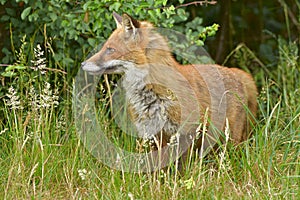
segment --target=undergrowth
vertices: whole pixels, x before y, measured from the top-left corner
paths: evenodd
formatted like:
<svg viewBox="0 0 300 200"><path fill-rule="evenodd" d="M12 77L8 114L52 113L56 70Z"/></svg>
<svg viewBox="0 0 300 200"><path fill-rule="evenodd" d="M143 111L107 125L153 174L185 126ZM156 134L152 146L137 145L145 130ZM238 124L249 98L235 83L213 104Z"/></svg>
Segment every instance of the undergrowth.
<svg viewBox="0 0 300 200"><path fill-rule="evenodd" d="M260 91L258 100L259 108L259 114L256 124L253 128L253 136L238 147L225 143L218 152L210 154L203 159L197 158L191 160L190 164L182 175L160 171L149 174L145 173L127 173L114 170L104 165L86 150L76 133L71 107L71 85L67 74L55 67L55 63L45 59L44 52L39 45L33 48L32 55L33 60L28 61L28 54L21 45L16 63L8 67L4 73L9 74L10 80L0 89L3 93L1 100L4 105L1 109L0 130L0 195L6 199L32 199L37 198L46 199L55 197L55 199L182 199L221 199L225 198L236 199L278 199L297 199L300 193L299 189L300 167L299 163L300 121L300 86L299 75L300 71L299 48L295 42L288 42L278 37L278 61L270 71L261 61L261 68L256 70L255 79L259 83ZM125 146L132 143L124 141L127 137L118 135L117 128L107 126L113 133L112 138L116 143L121 139ZM100 102L103 110L109 109L109 100L106 95L106 101ZM236 57L240 62L250 57ZM249 55L250 50L244 48L243 52ZM105 81L101 89L105 90Z"/></svg>

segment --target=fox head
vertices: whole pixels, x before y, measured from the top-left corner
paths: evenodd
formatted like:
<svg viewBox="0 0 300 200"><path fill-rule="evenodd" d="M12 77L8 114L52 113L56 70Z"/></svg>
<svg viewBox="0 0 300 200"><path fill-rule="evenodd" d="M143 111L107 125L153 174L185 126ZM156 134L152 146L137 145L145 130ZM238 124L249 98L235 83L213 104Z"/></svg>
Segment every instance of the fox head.
<svg viewBox="0 0 300 200"><path fill-rule="evenodd" d="M104 45L101 50L84 62L82 64L82 69L92 74L104 74L124 73L133 68L141 68L151 63L159 62L163 59L167 59L172 57L167 43L163 36L155 32L151 23L137 20L133 18L128 14L124 14L121 16L114 12L113 14L117 27L115 31L111 35Z"/></svg>

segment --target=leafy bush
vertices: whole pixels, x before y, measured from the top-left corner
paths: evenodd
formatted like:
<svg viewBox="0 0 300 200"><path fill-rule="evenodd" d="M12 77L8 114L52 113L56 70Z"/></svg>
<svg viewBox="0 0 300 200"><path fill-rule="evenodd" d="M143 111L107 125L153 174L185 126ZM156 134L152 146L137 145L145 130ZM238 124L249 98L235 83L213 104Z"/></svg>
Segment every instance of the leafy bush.
<svg viewBox="0 0 300 200"><path fill-rule="evenodd" d="M204 39L206 34L214 35L214 32L207 32L201 24L203 19L195 18L191 23L183 24L189 19L189 12L186 12L186 7L175 8L167 0L151 1L141 1L137 0L127 1L124 0L118 1L64 1L55 0L45 1L26 0L21 2L17 0L15 1L2 0L1 2L5 7L5 13L1 18L1 23L4 23L7 30L10 29L11 41L7 40L2 50L5 55L1 62L4 63L11 63L17 59L15 53L15 47L21 47L20 39L26 35L26 41L32 45L27 47L26 51L33 56L33 48L38 44L42 44L42 47L46 49L51 45L53 57L55 65L50 67L63 69L72 74L77 70L79 64L90 51L107 38L115 27L115 23L112 17L112 12L115 11L121 13L126 12L133 16L138 16L138 19L150 21L157 25L164 27L171 28L171 27L184 32L193 40L198 40L200 32L204 30L201 36ZM171 2L180 5L184 1L180 0ZM203 44L199 40L198 44Z"/></svg>

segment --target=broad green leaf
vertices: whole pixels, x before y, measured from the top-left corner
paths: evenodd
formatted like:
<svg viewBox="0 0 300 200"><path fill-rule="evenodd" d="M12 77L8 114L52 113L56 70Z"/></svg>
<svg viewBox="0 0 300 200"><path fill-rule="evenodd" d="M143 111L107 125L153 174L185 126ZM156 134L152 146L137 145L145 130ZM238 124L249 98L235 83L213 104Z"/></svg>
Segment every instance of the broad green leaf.
<svg viewBox="0 0 300 200"><path fill-rule="evenodd" d="M17 69L15 70L21 70L26 69L26 66L20 65L11 65L5 68L6 73L7 72L13 70Z"/></svg>
<svg viewBox="0 0 300 200"><path fill-rule="evenodd" d="M5 4L7 0L0 0L1 5L4 5Z"/></svg>
<svg viewBox="0 0 300 200"><path fill-rule="evenodd" d="M7 71L9 72L5 72L1 73L2 76L7 77L12 77L16 75L17 74L11 71Z"/></svg>
<svg viewBox="0 0 300 200"><path fill-rule="evenodd" d="M23 20L28 16L31 11L31 7L26 7L28 8L24 9L21 15L21 19Z"/></svg>

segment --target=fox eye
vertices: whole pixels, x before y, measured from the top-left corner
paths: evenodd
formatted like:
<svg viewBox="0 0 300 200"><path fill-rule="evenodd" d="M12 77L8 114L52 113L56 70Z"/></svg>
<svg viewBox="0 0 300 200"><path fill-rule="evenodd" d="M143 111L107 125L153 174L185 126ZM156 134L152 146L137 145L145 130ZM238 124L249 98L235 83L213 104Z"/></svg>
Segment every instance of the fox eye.
<svg viewBox="0 0 300 200"><path fill-rule="evenodd" d="M116 51L114 50L116 49L109 47L107 47L105 51L106 54L110 54Z"/></svg>

